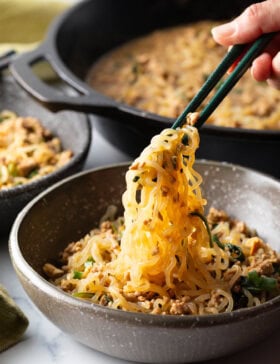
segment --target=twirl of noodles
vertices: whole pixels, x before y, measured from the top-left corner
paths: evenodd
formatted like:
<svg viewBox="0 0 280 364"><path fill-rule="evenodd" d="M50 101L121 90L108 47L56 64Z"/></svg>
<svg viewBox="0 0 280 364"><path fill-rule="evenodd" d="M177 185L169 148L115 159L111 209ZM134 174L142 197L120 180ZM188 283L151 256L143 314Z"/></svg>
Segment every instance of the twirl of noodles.
<svg viewBox="0 0 280 364"><path fill-rule="evenodd" d="M204 210L206 202L202 195L200 186L203 178L194 170L195 152L199 144L198 130L190 125L176 130L166 129L152 139L151 143L131 165L126 175L127 188L123 196L124 216L105 221L78 242L71 243L61 254L61 263L60 267L47 263L44 267L44 271L53 283L74 296L117 309L158 314L194 315L213 314L232 311L239 308L257 305L278 294L280 257L259 237L242 222L232 219L224 212L211 208L206 218Z"/></svg>

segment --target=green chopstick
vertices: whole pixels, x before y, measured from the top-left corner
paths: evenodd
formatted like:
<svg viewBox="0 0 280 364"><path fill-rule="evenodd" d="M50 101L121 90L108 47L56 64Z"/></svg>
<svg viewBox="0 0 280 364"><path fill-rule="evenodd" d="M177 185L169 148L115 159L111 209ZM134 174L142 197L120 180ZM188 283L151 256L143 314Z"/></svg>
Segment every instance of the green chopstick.
<svg viewBox="0 0 280 364"><path fill-rule="evenodd" d="M246 44L242 44L234 45L222 60L215 70L209 76L201 88L174 123L171 128L174 129L180 127L185 123L185 119L188 113L194 112L201 104L212 90L218 83L224 75L237 59L245 52L245 53L231 74L226 79L219 88L215 94L200 113L197 121L194 126L198 128L201 127L211 114L240 79L251 65L253 60L262 52L274 36L277 34L273 32L264 34L250 45Z"/></svg>

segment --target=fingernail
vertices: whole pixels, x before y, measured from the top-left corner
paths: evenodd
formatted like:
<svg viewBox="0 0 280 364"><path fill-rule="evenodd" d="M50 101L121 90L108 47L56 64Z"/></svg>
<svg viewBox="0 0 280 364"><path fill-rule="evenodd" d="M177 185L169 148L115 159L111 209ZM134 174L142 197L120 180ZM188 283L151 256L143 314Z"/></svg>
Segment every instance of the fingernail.
<svg viewBox="0 0 280 364"><path fill-rule="evenodd" d="M228 37L234 34L235 30L235 26L233 22L231 22L229 23L223 24L215 27L212 29L212 33L214 37Z"/></svg>

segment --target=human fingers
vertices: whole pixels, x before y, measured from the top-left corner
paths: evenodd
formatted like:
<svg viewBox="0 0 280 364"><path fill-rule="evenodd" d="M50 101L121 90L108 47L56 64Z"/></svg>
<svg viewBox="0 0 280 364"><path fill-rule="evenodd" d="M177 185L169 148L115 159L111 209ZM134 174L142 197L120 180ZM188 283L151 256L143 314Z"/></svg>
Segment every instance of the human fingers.
<svg viewBox="0 0 280 364"><path fill-rule="evenodd" d="M275 71L273 71L273 67L272 65L274 57L276 56L279 51L280 47L280 35L276 35L274 38L267 47L264 53L263 53L253 61L251 69L251 73L254 78L258 81L265 81L268 79L273 77L277 79L278 78L277 71L277 65ZM273 62L277 63L277 59ZM275 76L272 75L275 73Z"/></svg>
<svg viewBox="0 0 280 364"><path fill-rule="evenodd" d="M255 80L260 82L265 81L270 77L272 76L272 58L270 54L268 53L263 53L253 61L251 69L251 73L253 77Z"/></svg>
<svg viewBox="0 0 280 364"><path fill-rule="evenodd" d="M225 24L223 24L212 29L212 35L216 42L226 46L245 43L252 41L259 37L261 34L280 30L280 19L279 15L280 9L280 0L268 0L263 2L253 4L246 9L243 13L232 21Z"/></svg>
<svg viewBox="0 0 280 364"><path fill-rule="evenodd" d="M278 52L272 60L272 67L271 76L268 78L267 83L272 87L277 88L275 89L280 89L280 52Z"/></svg>

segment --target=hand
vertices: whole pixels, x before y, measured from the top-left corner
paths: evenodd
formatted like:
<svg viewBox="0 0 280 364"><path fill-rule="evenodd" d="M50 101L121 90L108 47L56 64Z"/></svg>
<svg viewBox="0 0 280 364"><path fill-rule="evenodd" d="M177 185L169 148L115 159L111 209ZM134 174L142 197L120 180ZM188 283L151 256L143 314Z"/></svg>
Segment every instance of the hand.
<svg viewBox="0 0 280 364"><path fill-rule="evenodd" d="M212 29L212 35L216 42L227 47L236 44L247 43L253 41L264 33L280 31L280 0L267 0L260 3L257 3L250 6L239 16L230 22L216 27ZM280 32L271 42L263 53L254 60L251 69L251 73L255 80L260 81L266 81L271 86L280 90Z"/></svg>

